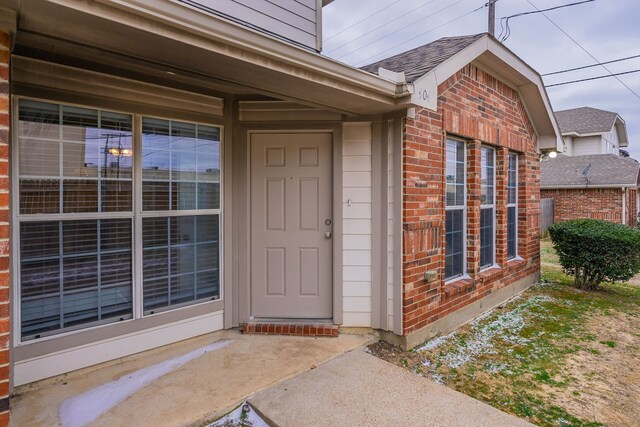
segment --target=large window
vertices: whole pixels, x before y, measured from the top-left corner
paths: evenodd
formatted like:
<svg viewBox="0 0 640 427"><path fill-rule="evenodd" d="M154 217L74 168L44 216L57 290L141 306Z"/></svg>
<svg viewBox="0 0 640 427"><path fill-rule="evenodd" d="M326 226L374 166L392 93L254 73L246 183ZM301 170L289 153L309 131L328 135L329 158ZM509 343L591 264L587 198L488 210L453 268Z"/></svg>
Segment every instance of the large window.
<svg viewBox="0 0 640 427"><path fill-rule="evenodd" d="M446 240L445 269L445 278L449 279L463 275L465 259L464 255L465 249L464 241L465 237L465 147L463 142L452 140L447 140L446 145L446 222L445 226Z"/></svg>
<svg viewBox="0 0 640 427"><path fill-rule="evenodd" d="M481 149L481 195L480 230L480 268L486 268L492 266L495 260L495 149L484 146Z"/></svg>
<svg viewBox="0 0 640 427"><path fill-rule="evenodd" d="M219 298L220 131L215 127L146 118L142 118L143 128L136 136L132 115L21 99L19 103L18 144L18 178L14 194L18 194L15 218L18 230L20 324L22 341L80 328L127 319L170 307ZM144 283L135 283L136 271L141 271ZM142 286L142 300L136 300L136 288ZM136 147L133 140L141 140L141 147Z"/></svg>
<svg viewBox="0 0 640 427"><path fill-rule="evenodd" d="M514 153L509 153L508 175L507 192L507 235L508 259L514 259L517 255L517 215L518 207L517 203L518 195L518 190L517 186L518 178L518 155Z"/></svg>
<svg viewBox="0 0 640 427"><path fill-rule="evenodd" d="M219 295L219 285L218 244L220 164L219 151L219 128L164 120L143 118L142 157L142 180L144 217L142 221L144 313L152 313L166 307L180 305L204 298L216 299Z"/></svg>

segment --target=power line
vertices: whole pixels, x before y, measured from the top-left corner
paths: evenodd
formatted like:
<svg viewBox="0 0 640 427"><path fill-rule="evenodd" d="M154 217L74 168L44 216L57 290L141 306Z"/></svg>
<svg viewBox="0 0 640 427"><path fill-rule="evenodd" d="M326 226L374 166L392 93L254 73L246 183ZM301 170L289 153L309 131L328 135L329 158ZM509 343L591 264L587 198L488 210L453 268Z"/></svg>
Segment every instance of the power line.
<svg viewBox="0 0 640 427"><path fill-rule="evenodd" d="M582 79L565 82L548 85L545 85L547 88L564 85L588 81L601 79L605 78L616 77L621 75L625 75L640 72L640 69L636 69L638 70L634 70L606 75L605 75Z"/></svg>
<svg viewBox="0 0 640 427"><path fill-rule="evenodd" d="M401 43L384 50L368 57L358 62L357 66L366 65L369 60L380 55L410 42L431 32L442 27L450 24L465 17L470 15L487 7L487 4L482 6L455 18L438 26L437 26L417 35Z"/></svg>
<svg viewBox="0 0 640 427"><path fill-rule="evenodd" d="M614 60L579 67L558 71L548 73L544 74L541 74L541 76L547 76L565 73L580 70L599 66L603 64L608 64L615 63L632 59L640 58L640 55L631 56Z"/></svg>
<svg viewBox="0 0 640 427"><path fill-rule="evenodd" d="M398 0L386 6L374 13L363 18L351 25L336 33L335 33L324 40L324 42L325 42L341 34L357 25L378 14L396 4L400 2L402 0Z"/></svg>
<svg viewBox="0 0 640 427"><path fill-rule="evenodd" d="M512 18L523 16L531 14L542 13L546 11L550 11L562 8L574 6L595 1L596 0L583 0L585 1L575 2L570 4L562 5L545 9L534 11L524 12L501 18L501 26L502 30L498 38L503 42L507 40L510 36L511 32L509 24L509 20ZM504 26L502 25L504 20Z"/></svg>
<svg viewBox="0 0 640 427"><path fill-rule="evenodd" d="M458 0L458 1L443 8L438 10L431 14L414 21L410 24L406 25L387 34L364 45L356 47L356 48L344 54L342 54L337 58L343 58L361 49L369 46L403 30L412 25L420 21L433 16L462 2L466 0ZM372 30L365 34L366 35L383 27L379 27Z"/></svg>
<svg viewBox="0 0 640 427"><path fill-rule="evenodd" d="M375 31L379 30L384 27L415 11L432 3L437 0L432 0L430 1L410 10L394 19L386 22L382 25L373 29L342 45L334 49L328 51L327 54L339 50L348 45L362 38ZM412 23L404 26L403 29L414 24L414 23L419 21L415 21ZM342 56L348 55L348 53L344 55Z"/></svg>
<svg viewBox="0 0 640 427"><path fill-rule="evenodd" d="M542 15L571 40L586 53L596 62L601 66L612 76L617 80L640 100L640 95L637 93L626 84L617 76L612 73L608 68L599 61L588 51L579 43L559 26L550 18L543 12L541 11ZM529 0L526 1L537 10L540 10Z"/></svg>

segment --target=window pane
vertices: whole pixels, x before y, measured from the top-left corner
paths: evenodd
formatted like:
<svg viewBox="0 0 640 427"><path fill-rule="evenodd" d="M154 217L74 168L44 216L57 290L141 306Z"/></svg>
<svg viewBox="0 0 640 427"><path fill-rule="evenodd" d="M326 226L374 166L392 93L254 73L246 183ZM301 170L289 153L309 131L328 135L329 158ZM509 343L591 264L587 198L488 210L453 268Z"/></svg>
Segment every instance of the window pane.
<svg viewBox="0 0 640 427"><path fill-rule="evenodd" d="M59 213L60 209L60 181L56 179L20 179L19 185L20 191L20 214L36 214Z"/></svg>
<svg viewBox="0 0 640 427"><path fill-rule="evenodd" d="M480 267L483 268L491 266L494 262L494 236L493 225L494 227L493 218L494 212L493 208L485 208L481 210L480 239Z"/></svg>
<svg viewBox="0 0 640 427"><path fill-rule="evenodd" d="M122 181L107 179L109 180L102 180L101 185L100 204L102 212L121 212L132 211L132 181Z"/></svg>
<svg viewBox="0 0 640 427"><path fill-rule="evenodd" d="M196 301L204 298L219 299L219 215L197 216L150 218L143 219L143 277L144 311L152 314L155 310Z"/></svg>
<svg viewBox="0 0 640 427"><path fill-rule="evenodd" d="M20 224L20 280L22 337L26 340L37 338L44 334L60 333L71 327L88 326L95 322L117 321L132 316L132 262L131 219L118 220L96 220L28 222Z"/></svg>
<svg viewBox="0 0 640 427"><path fill-rule="evenodd" d="M517 254L517 207L508 207L507 232L508 258L514 258Z"/></svg>
<svg viewBox="0 0 640 427"><path fill-rule="evenodd" d="M31 138L24 136L19 138L19 168L21 175L26 176L49 177L58 177L60 173L60 152L58 140L48 140ZM21 132L24 133L32 134L39 138L46 138L45 133L50 131L46 128L42 128L43 134L36 134L38 128L32 127L28 129L24 129L25 125L20 121Z"/></svg>
<svg viewBox="0 0 640 427"><path fill-rule="evenodd" d="M98 202L98 180L63 180L63 205L64 213L97 212Z"/></svg>
<svg viewBox="0 0 640 427"><path fill-rule="evenodd" d="M172 200L171 210L189 210L196 209L196 182L172 182L171 202Z"/></svg>
<svg viewBox="0 0 640 427"><path fill-rule="evenodd" d="M446 245L445 268L445 279L455 277L463 274L464 231L464 216L462 210L451 210L446 212Z"/></svg>
<svg viewBox="0 0 640 427"><path fill-rule="evenodd" d="M508 203L513 204L517 203L517 160L518 158L516 153L510 153L509 156L508 182Z"/></svg>
<svg viewBox="0 0 640 427"><path fill-rule="evenodd" d="M219 188L220 186L219 182L209 183L200 182L197 184L198 198L198 209L214 209L219 208L220 204L219 200L220 194Z"/></svg>
<svg viewBox="0 0 640 427"><path fill-rule="evenodd" d="M464 158L464 143L457 141L447 140L446 153L446 183L447 181L446 202L446 206L461 206L465 205L464 196L465 177L464 174L465 169Z"/></svg>
<svg viewBox="0 0 640 427"><path fill-rule="evenodd" d="M487 147L482 147L481 152L481 204L486 205L490 205L494 204L495 180L494 155L494 149Z"/></svg>
<svg viewBox="0 0 640 427"><path fill-rule="evenodd" d="M153 182L143 181L143 210L169 210L170 202L170 181L162 182Z"/></svg>
<svg viewBox="0 0 640 427"><path fill-rule="evenodd" d="M218 128L181 122L157 119L143 118L143 139L142 143L143 161L143 210L173 210L218 209L220 205L219 201L220 161L220 133Z"/></svg>
<svg viewBox="0 0 640 427"><path fill-rule="evenodd" d="M130 115L121 114L83 108L21 100L19 104L19 144L20 214L60 213L60 204L64 213L99 212L118 210L130 211L132 204L131 184L132 158L132 120ZM117 185L106 184L109 190L101 192L103 177L127 184ZM64 177L61 194L60 181Z"/></svg>

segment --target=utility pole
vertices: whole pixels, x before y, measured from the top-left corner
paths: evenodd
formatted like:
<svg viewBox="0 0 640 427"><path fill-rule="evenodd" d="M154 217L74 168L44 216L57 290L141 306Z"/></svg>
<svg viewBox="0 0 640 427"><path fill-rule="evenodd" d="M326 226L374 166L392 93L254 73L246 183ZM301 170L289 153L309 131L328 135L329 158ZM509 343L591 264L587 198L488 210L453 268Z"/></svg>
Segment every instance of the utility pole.
<svg viewBox="0 0 640 427"><path fill-rule="evenodd" d="M488 6L489 10L488 19L488 31L490 35L495 36L495 6L496 0L488 0Z"/></svg>

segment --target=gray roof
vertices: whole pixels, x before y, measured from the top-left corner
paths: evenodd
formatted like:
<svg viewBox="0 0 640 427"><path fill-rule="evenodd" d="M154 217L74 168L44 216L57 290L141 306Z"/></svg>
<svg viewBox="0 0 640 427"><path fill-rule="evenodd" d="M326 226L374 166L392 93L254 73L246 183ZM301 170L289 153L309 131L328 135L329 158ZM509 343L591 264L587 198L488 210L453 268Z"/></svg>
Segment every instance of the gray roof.
<svg viewBox="0 0 640 427"><path fill-rule="evenodd" d="M549 159L541 161L541 188L586 187L587 183L583 175L583 171L587 170L588 187L608 186L613 187L621 187L636 186L638 183L640 164L632 158L626 158L613 154L578 156L571 157L559 154L555 159Z"/></svg>
<svg viewBox="0 0 640 427"><path fill-rule="evenodd" d="M435 68L443 62L464 49L486 34L484 33L474 35L442 38L433 42L365 66L360 68L371 73L377 74L380 67L396 72L405 72L406 82L412 82Z"/></svg>
<svg viewBox="0 0 640 427"><path fill-rule="evenodd" d="M554 112L559 124L562 134L573 133L584 134L609 132L613 127L619 114L612 112L606 111L588 107L582 107L573 109Z"/></svg>

